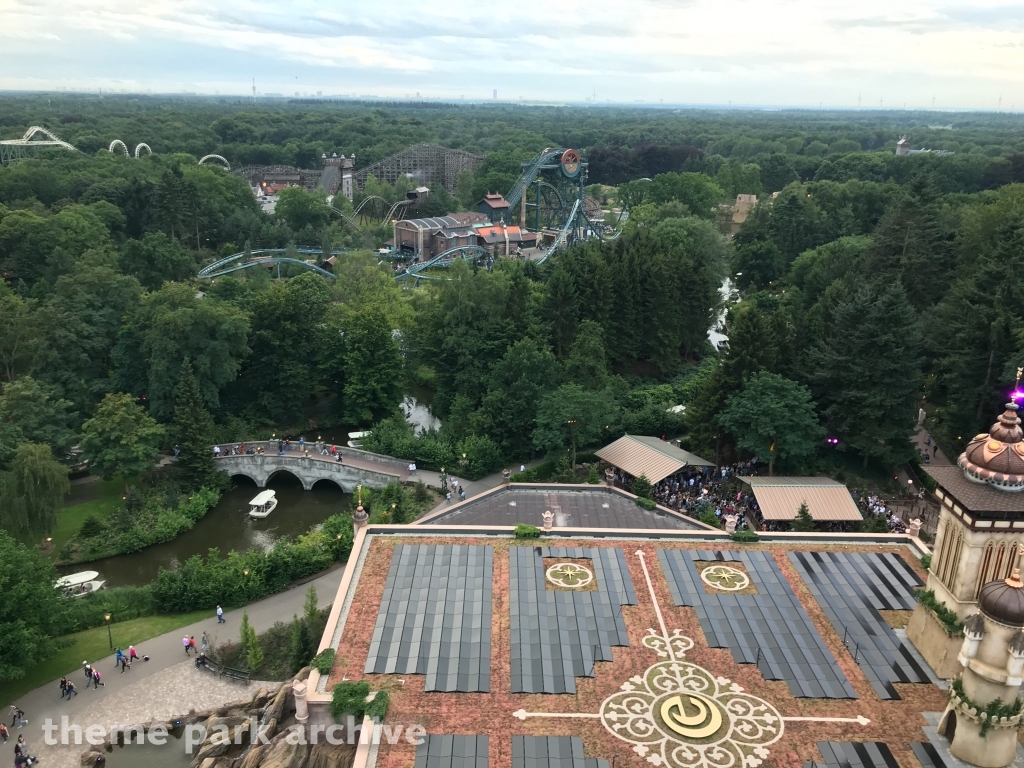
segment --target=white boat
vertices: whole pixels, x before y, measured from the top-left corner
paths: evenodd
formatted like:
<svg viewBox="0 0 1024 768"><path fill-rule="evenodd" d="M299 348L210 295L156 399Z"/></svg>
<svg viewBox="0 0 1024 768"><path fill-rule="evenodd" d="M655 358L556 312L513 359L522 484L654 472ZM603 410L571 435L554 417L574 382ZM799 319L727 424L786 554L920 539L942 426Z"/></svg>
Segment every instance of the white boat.
<svg viewBox="0 0 1024 768"><path fill-rule="evenodd" d="M265 490L260 493L249 502L249 516L253 518L262 519L268 517L276 507L278 502L276 498L275 490Z"/></svg>
<svg viewBox="0 0 1024 768"><path fill-rule="evenodd" d="M348 433L349 440L347 444L349 448L357 449L361 448L361 440L369 436L372 433L369 431L357 431Z"/></svg>
<svg viewBox="0 0 1024 768"><path fill-rule="evenodd" d="M55 587L61 590L63 596L67 597L76 598L101 589L106 581L98 579L99 573L95 571L85 571L72 574L57 580Z"/></svg>

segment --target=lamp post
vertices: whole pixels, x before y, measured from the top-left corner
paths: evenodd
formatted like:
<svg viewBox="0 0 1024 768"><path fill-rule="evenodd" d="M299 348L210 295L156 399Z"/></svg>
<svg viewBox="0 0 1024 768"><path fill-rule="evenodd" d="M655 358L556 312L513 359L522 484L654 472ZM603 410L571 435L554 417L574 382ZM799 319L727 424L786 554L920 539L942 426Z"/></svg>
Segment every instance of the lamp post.
<svg viewBox="0 0 1024 768"><path fill-rule="evenodd" d="M112 614L108 612L104 614L105 621L108 631L108 641L110 650L113 650L112 638L111 627L111 623Z"/></svg>

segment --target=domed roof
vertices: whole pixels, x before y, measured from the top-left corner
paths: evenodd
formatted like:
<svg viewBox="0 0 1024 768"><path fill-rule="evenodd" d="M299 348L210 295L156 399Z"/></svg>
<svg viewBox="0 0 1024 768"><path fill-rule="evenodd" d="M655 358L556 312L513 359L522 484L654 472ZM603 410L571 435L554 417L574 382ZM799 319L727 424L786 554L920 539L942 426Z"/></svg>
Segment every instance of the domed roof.
<svg viewBox="0 0 1024 768"><path fill-rule="evenodd" d="M988 433L982 433L973 438L958 459L958 463L967 478L976 482L989 484L996 488L1013 491L1024 490L1024 431L1021 427L1021 420L1017 414L1018 406L1011 401Z"/></svg>
<svg viewBox="0 0 1024 768"><path fill-rule="evenodd" d="M1021 582L1019 569L1015 568L1012 576L1004 580L993 581L984 585L979 595L978 604L981 612L990 618L1005 625L1024 627L1024 583Z"/></svg>

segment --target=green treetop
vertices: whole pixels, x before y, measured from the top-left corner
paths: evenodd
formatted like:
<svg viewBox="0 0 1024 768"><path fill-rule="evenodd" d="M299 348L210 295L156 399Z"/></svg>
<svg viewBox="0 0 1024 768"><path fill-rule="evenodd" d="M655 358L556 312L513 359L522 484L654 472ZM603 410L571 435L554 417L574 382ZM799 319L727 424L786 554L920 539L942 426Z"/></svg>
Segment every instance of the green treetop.
<svg viewBox="0 0 1024 768"><path fill-rule="evenodd" d="M102 400L93 416L82 425L81 447L85 458L91 463L93 471L99 474L107 481L117 475L130 477L142 474L154 464L158 457L158 444L165 431L135 403L131 395L120 393L110 393Z"/></svg>
<svg viewBox="0 0 1024 768"><path fill-rule="evenodd" d="M213 433L213 422L203 403L190 361L186 360L182 366L175 400L174 417L171 429L171 435L180 451L175 467L183 486L190 491L214 481L215 461L212 451Z"/></svg>

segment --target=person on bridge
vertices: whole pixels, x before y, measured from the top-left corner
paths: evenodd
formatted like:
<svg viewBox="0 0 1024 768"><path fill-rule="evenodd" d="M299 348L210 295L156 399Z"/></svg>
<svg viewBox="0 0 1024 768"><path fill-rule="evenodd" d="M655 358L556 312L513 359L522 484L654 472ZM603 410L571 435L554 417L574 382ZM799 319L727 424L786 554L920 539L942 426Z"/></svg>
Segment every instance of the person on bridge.
<svg viewBox="0 0 1024 768"><path fill-rule="evenodd" d="M213 450L215 457L220 457L221 455L221 450L219 445L215 445Z"/></svg>
<svg viewBox="0 0 1024 768"><path fill-rule="evenodd" d="M336 462L341 464L343 460L343 456L341 451L339 450L336 455Z"/></svg>

